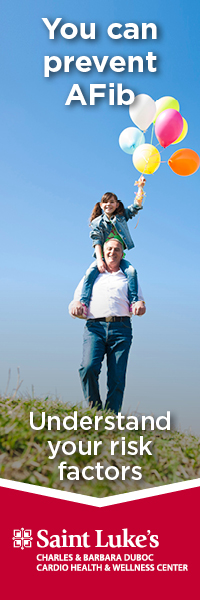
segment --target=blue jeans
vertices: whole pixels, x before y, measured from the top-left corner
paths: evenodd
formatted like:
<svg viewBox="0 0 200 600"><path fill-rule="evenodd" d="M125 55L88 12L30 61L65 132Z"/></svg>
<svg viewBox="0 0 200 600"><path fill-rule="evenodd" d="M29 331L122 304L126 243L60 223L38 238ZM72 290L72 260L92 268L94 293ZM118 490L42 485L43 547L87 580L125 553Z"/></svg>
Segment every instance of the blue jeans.
<svg viewBox="0 0 200 600"><path fill-rule="evenodd" d="M128 282L128 299L130 304L138 301L138 287L137 272L134 268L129 262L122 258L120 263L120 267L123 272L127 278ZM99 271L95 260L90 266L86 272L84 279L81 297L81 302L88 307L91 298L93 285L99 274Z"/></svg>
<svg viewBox="0 0 200 600"><path fill-rule="evenodd" d="M83 354L82 363L79 372L85 398L92 407L96 406L98 410L102 409L102 403L100 398L98 381L104 356L107 355L107 396L105 408L113 411L117 414L120 410L122 403L125 385L126 371L129 352L132 340L132 329L129 317L125 317L125 321L117 322L106 322L89 319L85 325L83 347Z"/></svg>

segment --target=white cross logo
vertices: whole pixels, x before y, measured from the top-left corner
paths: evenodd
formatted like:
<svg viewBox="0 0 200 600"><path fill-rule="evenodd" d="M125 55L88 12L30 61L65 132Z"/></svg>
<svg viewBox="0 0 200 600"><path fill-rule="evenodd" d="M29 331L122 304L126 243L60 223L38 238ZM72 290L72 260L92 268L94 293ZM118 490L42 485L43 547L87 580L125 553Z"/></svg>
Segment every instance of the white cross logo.
<svg viewBox="0 0 200 600"><path fill-rule="evenodd" d="M20 548L23 550L24 548L28 548L32 547L32 540L33 538L31 537L32 531L27 529L21 528L21 529L13 531L14 537L12 538L13 540L13 547L16 548Z"/></svg>

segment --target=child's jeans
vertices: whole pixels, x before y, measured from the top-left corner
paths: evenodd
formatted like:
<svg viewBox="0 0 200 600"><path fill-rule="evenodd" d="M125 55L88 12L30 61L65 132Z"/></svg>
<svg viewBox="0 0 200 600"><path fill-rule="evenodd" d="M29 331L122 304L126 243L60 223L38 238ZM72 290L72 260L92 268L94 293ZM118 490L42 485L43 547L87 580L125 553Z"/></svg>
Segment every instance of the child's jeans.
<svg viewBox="0 0 200 600"><path fill-rule="evenodd" d="M122 258L120 263L120 267L123 272L127 278L128 282L128 299L130 304L138 301L138 287L137 272L134 268L129 262ZM92 289L95 281L100 273L99 272L96 260L90 266L86 272L83 284L81 299L81 302L88 307L91 297L92 293Z"/></svg>

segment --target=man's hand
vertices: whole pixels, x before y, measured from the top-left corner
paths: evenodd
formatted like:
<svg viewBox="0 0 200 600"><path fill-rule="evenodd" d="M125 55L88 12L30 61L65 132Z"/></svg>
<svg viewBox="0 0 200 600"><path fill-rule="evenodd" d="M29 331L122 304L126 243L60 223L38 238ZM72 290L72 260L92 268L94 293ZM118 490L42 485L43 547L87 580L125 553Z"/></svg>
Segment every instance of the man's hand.
<svg viewBox="0 0 200 600"><path fill-rule="evenodd" d="M145 303L142 301L137 301L134 306L132 311L134 315L141 316L144 314L145 314L146 310Z"/></svg>
<svg viewBox="0 0 200 600"><path fill-rule="evenodd" d="M75 317L82 318L83 318L84 308L80 301L74 301L71 310L71 315Z"/></svg>
<svg viewBox="0 0 200 600"><path fill-rule="evenodd" d="M100 273L102 273L106 271L106 267L105 263L102 258L101 259L97 259L97 266Z"/></svg>

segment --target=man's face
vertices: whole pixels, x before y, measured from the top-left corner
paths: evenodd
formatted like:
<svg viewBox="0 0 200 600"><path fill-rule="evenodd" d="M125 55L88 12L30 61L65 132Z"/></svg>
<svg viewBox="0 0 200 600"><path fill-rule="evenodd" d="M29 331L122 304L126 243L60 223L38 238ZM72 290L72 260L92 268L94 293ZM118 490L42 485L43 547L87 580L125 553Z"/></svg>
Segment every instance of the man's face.
<svg viewBox="0 0 200 600"><path fill-rule="evenodd" d="M110 240L104 244L104 256L106 264L108 268L108 270L113 271L118 271L123 254L123 251L121 243L118 240L112 239Z"/></svg>

